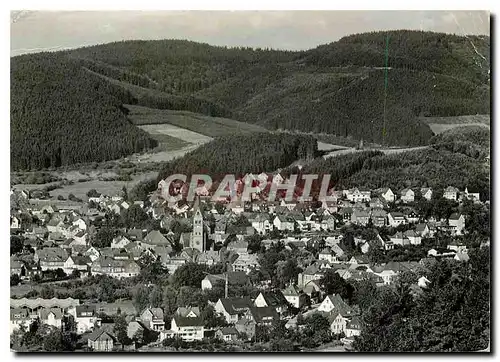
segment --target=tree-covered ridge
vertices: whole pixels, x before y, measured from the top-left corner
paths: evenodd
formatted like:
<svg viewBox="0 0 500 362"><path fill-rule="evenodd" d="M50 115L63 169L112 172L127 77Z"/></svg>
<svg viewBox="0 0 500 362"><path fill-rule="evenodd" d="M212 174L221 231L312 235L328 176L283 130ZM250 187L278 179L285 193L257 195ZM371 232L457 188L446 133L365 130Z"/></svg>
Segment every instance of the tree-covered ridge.
<svg viewBox="0 0 500 362"><path fill-rule="evenodd" d="M457 153L439 146L439 150L432 148L389 155L385 155L381 152L376 151L356 153L324 159L318 159L302 169L304 173L310 173L331 174L331 181L337 189L356 187L372 189L387 187L397 191L409 187L417 188L424 187L430 187L437 190L442 190L448 186L452 185L462 190L466 187L481 193L481 198L488 199L490 190L490 180L489 171L476 159L461 153Z"/></svg>
<svg viewBox="0 0 500 362"><path fill-rule="evenodd" d="M71 57L104 64L110 64L112 70L94 69L112 77L135 79L133 84L152 87L165 93L156 97L139 98L138 104L165 109L171 108L198 111L191 103L213 102L219 115L265 126L271 129L292 129L323 132L394 145L411 145L426 144L432 133L428 126L418 121L417 116L447 116L465 114L489 113L489 81L482 74L488 75L489 64L477 54L471 44L489 60L489 37L469 37L414 31L390 31L388 86L385 127L387 137L382 137L384 125L384 70L379 68L384 66L385 43L387 32L369 33L344 38L336 42L304 52L291 52L220 47L179 40L145 41L127 41L69 51ZM200 111L213 114L213 106ZM117 67L128 75L114 74ZM182 98L171 102L172 94Z"/></svg>
<svg viewBox="0 0 500 362"><path fill-rule="evenodd" d="M11 169L37 169L86 162L115 159L139 151L156 146L156 141L152 140L146 133L132 125L127 119L121 105L132 100L126 92L92 75L60 54L52 54L42 53L11 58Z"/></svg>
<svg viewBox="0 0 500 362"><path fill-rule="evenodd" d="M422 116L446 116L489 113L489 37L470 37L411 31L390 32L388 84L385 112L384 70L385 32L356 35L304 52L219 47L181 40L141 41L125 41L61 52L26 55L12 58L12 145L13 169L36 168L115 158L155 145L144 133L131 126L119 108L123 104L135 104L158 109L184 110L256 124L271 129L288 129L309 132L321 132L388 145L420 145L428 143L432 133L428 125L418 119Z"/></svg>
<svg viewBox="0 0 500 362"><path fill-rule="evenodd" d="M333 66L343 66L354 65L368 67L384 67L384 54L387 40L389 36L388 51L388 67L406 69L412 71L427 71L461 78L476 83L482 84L489 83L490 55L490 36L461 36L449 34L419 31L399 30L396 31L383 31L349 35L336 42L320 46L306 53L306 63Z"/></svg>
<svg viewBox="0 0 500 362"><path fill-rule="evenodd" d="M248 173L258 174L262 172L272 172L276 169L286 167L298 159L305 159L314 157L317 152L317 141L311 136L300 136L283 133L253 133L246 135L236 135L217 138L180 158L169 162L158 176L158 181L174 174L182 174L189 175L197 173L210 175L214 179L222 179L224 175L229 174L244 175Z"/></svg>

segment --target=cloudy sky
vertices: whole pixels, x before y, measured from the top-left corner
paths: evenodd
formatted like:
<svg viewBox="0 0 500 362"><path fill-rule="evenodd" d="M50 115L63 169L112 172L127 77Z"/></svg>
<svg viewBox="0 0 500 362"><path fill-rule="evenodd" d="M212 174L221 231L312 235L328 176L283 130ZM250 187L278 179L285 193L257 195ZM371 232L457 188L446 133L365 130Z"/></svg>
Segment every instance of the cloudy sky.
<svg viewBox="0 0 500 362"><path fill-rule="evenodd" d="M11 16L11 56L44 50L54 50L109 42L128 39L164 39L168 38L185 39L209 43L215 45L267 47L296 50L310 48L337 40L343 36L355 33L377 30L398 29L411 29L462 34L490 35L489 13L478 11L78 11L12 11Z"/></svg>

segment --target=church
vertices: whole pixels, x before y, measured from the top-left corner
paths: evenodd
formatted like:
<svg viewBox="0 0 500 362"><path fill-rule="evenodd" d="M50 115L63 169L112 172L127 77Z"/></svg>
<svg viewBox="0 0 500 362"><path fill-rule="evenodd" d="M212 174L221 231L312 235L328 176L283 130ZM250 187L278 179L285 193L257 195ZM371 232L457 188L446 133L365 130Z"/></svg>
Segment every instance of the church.
<svg viewBox="0 0 500 362"><path fill-rule="evenodd" d="M193 211L194 212L193 219L193 229L191 233L183 233L181 236L181 243L185 248L189 248L197 250L200 252L205 252L207 244L207 235L204 224L204 220L203 215L200 208L200 201L199 197L196 197L194 202Z"/></svg>

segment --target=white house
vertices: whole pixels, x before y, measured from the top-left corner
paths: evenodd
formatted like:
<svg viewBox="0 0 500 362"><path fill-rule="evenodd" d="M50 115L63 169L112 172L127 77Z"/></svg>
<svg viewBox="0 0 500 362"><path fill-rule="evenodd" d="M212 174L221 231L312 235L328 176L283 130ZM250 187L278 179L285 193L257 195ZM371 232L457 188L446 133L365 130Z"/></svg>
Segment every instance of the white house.
<svg viewBox="0 0 500 362"><path fill-rule="evenodd" d="M80 334L90 331L100 324L100 320L97 316L95 306L83 305L78 305L72 307L68 309L68 314L73 315L77 326L77 333Z"/></svg>
<svg viewBox="0 0 500 362"><path fill-rule="evenodd" d="M431 200L432 198L432 194L433 192L431 188L421 188L420 192L421 192L422 197L427 200Z"/></svg>
<svg viewBox="0 0 500 362"><path fill-rule="evenodd" d="M388 219L389 225L393 227L396 227L402 224L406 224L406 219L403 213L399 212L392 212L387 215Z"/></svg>
<svg viewBox="0 0 500 362"><path fill-rule="evenodd" d="M174 336L180 337L183 340L189 342L197 340L202 340L204 336L204 322L201 316L200 311L198 307L178 307L172 319L171 324L171 330Z"/></svg>
<svg viewBox="0 0 500 362"><path fill-rule="evenodd" d="M294 220L286 217L287 216L282 215L278 215L273 219L273 224L278 230L283 231L294 231Z"/></svg>
<svg viewBox="0 0 500 362"><path fill-rule="evenodd" d="M388 202L394 202L395 200L395 195L391 189L389 188L385 188L381 190L380 196L385 200Z"/></svg>
<svg viewBox="0 0 500 362"><path fill-rule="evenodd" d="M407 189L403 189L401 192L401 201L404 203L409 203L414 202L415 196L415 194L413 190L408 188Z"/></svg>
<svg viewBox="0 0 500 362"><path fill-rule="evenodd" d="M286 300L294 307L298 309L300 309L306 302L307 298L305 294L300 292L294 285L290 284L286 289L282 290L282 293Z"/></svg>
<svg viewBox="0 0 500 362"><path fill-rule="evenodd" d="M449 226L450 226L452 227L452 231L457 235L462 235L465 229L465 218L463 214L453 213L448 220Z"/></svg>
<svg viewBox="0 0 500 362"><path fill-rule="evenodd" d="M456 201L459 191L457 188L451 186L447 186L449 187L445 188L443 195L444 198L449 200Z"/></svg>

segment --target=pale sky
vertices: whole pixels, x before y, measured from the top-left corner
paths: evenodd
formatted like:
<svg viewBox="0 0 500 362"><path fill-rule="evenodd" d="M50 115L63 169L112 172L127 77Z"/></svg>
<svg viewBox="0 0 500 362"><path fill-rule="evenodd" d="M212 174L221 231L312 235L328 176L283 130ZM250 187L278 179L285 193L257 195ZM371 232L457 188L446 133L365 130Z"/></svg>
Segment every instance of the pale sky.
<svg viewBox="0 0 500 362"><path fill-rule="evenodd" d="M490 35L489 13L484 11L12 11L11 16L11 56L44 50L53 50L105 43L122 40L137 39L185 39L217 45L263 47L296 50L309 49L321 44L333 42L346 35L370 31L397 29L411 29L461 34Z"/></svg>

